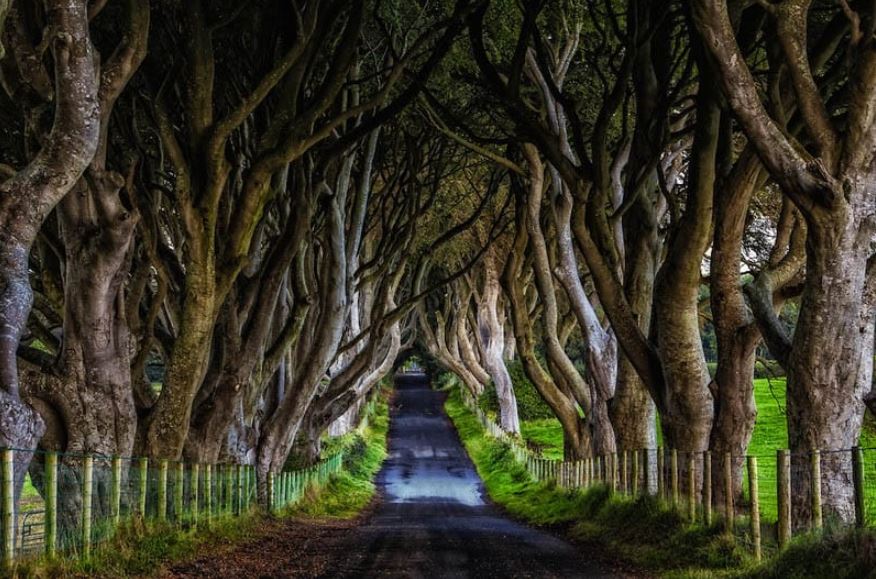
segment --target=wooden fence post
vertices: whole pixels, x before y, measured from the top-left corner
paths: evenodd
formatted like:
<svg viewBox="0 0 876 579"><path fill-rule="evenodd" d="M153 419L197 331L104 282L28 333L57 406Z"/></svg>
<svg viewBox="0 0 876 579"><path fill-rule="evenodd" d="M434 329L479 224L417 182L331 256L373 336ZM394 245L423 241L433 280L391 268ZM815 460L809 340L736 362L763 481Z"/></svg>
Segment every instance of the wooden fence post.
<svg viewBox="0 0 876 579"><path fill-rule="evenodd" d="M679 503L679 481L678 458L678 454L677 449L672 448L670 452L671 471L670 475L671 479L671 493L673 506L678 507Z"/></svg>
<svg viewBox="0 0 876 579"><path fill-rule="evenodd" d="M659 498L665 500L666 496L665 483L665 451L663 446L657 448L657 494Z"/></svg>
<svg viewBox="0 0 876 579"><path fill-rule="evenodd" d="M83 556L86 558L90 556L92 539L91 535L92 525L93 468L93 457L90 455L86 455L83 462L82 495L82 515L81 513L82 548Z"/></svg>
<svg viewBox="0 0 876 579"><path fill-rule="evenodd" d="M751 503L750 521L751 527L751 531L755 560L760 561L762 557L761 546L760 512L759 503L757 457L753 456L749 456L747 461L748 465L749 485L749 492Z"/></svg>
<svg viewBox="0 0 876 579"><path fill-rule="evenodd" d="M249 467L246 465L241 465L240 478L242 490L241 501L241 512L244 513L248 510L249 496Z"/></svg>
<svg viewBox="0 0 876 579"><path fill-rule="evenodd" d="M197 526L199 517L200 503L199 497L200 469L200 464L196 462L192 464L191 471L190 500L191 510L194 524Z"/></svg>
<svg viewBox="0 0 876 579"><path fill-rule="evenodd" d="M121 519L121 486L122 464L122 459L118 456L112 457L111 490L111 511L113 522L113 527L116 528L120 525Z"/></svg>
<svg viewBox="0 0 876 579"><path fill-rule="evenodd" d="M586 458L585 467L584 480L584 484L585 488L589 488L592 484L593 474L593 469L594 457Z"/></svg>
<svg viewBox="0 0 876 579"><path fill-rule="evenodd" d="M786 546L791 537L791 484L790 480L791 476L791 467L789 450L777 450L777 485L778 523L777 536L778 544L780 549Z"/></svg>
<svg viewBox="0 0 876 579"><path fill-rule="evenodd" d="M181 461L176 464L175 472L174 497L174 516L176 521L181 521L183 517L184 499L185 474L184 463Z"/></svg>
<svg viewBox="0 0 876 579"><path fill-rule="evenodd" d="M234 466L230 464L225 464L225 514L234 513L234 476L232 473L234 469Z"/></svg>
<svg viewBox="0 0 876 579"><path fill-rule="evenodd" d="M10 570L14 567L15 559L15 514L14 491L14 451L10 449L2 449L2 477L0 477L0 485L2 485L2 556L4 569Z"/></svg>
<svg viewBox="0 0 876 579"><path fill-rule="evenodd" d="M724 508L725 520L725 529L728 533L732 533L735 521L735 515L733 491L732 476L732 456L730 452L724 453L723 486L725 502Z"/></svg>
<svg viewBox="0 0 876 579"><path fill-rule="evenodd" d="M811 470L810 474L811 492L811 524L813 530L821 530L823 525L822 512L821 481L821 464L820 451L814 448L811 453Z"/></svg>
<svg viewBox="0 0 876 579"><path fill-rule="evenodd" d="M230 472L230 485L232 496L232 505L231 514L236 516L240 514L241 510L241 501L242 495L240 485L240 478L239 476L240 466L236 464L232 464Z"/></svg>
<svg viewBox="0 0 876 579"><path fill-rule="evenodd" d="M204 492L205 506L205 516L208 526L212 516L213 501L212 492L212 464L208 463L205 466Z"/></svg>
<svg viewBox="0 0 876 579"><path fill-rule="evenodd" d="M146 516L147 497L148 489L148 458L141 458L138 463L139 481L138 479L139 488L138 499L139 503L138 507L138 511L141 517L145 520Z"/></svg>
<svg viewBox="0 0 876 579"><path fill-rule="evenodd" d="M853 481L855 510L856 526L860 528L864 526L866 517L865 506L864 472L863 453L860 447L856 446L852 450Z"/></svg>
<svg viewBox="0 0 876 579"><path fill-rule="evenodd" d="M158 519L163 522L167 517L167 494L168 472L168 461L164 459L160 461L159 468L158 508Z"/></svg>
<svg viewBox="0 0 876 579"><path fill-rule="evenodd" d="M267 491L268 509L270 513L275 513L275 475L272 471L268 473L268 487Z"/></svg>
<svg viewBox="0 0 876 579"><path fill-rule="evenodd" d="M238 495L237 500L237 514L240 515L246 512L246 507L247 491L246 487L247 475L247 466L242 464L237 466L237 491Z"/></svg>
<svg viewBox="0 0 876 579"><path fill-rule="evenodd" d="M703 451L703 513L704 523L707 527L712 525L712 458L711 451Z"/></svg>
<svg viewBox="0 0 876 579"><path fill-rule="evenodd" d="M55 451L46 452L45 459L45 510L44 539L45 555L49 558L55 557L57 546L57 528L58 468L58 455Z"/></svg>
<svg viewBox="0 0 876 579"><path fill-rule="evenodd" d="M692 451L688 453L688 505L688 510L689 518L692 522L696 520L697 512L697 508L696 475L697 471L696 466L696 453Z"/></svg>
<svg viewBox="0 0 876 579"><path fill-rule="evenodd" d="M632 450L632 456L631 493L634 497L638 494L639 486L639 450Z"/></svg>
<svg viewBox="0 0 876 579"><path fill-rule="evenodd" d="M643 494L647 495L651 495L651 485L652 481L651 474L651 465L650 450L646 448L642 450L643 488Z"/></svg>
<svg viewBox="0 0 876 579"><path fill-rule="evenodd" d="M629 466L628 451L624 448L620 457L621 461L620 476L619 486L620 492L625 494L629 492Z"/></svg>
<svg viewBox="0 0 876 579"><path fill-rule="evenodd" d="M611 484L612 492L616 492L618 487L618 455L616 452L611 454Z"/></svg>

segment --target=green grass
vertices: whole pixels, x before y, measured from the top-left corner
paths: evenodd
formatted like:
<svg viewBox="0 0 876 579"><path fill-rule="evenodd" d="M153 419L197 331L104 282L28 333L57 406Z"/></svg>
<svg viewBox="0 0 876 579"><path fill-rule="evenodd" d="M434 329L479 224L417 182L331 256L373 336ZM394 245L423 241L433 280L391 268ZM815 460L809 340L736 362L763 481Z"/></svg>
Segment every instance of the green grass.
<svg viewBox="0 0 876 579"><path fill-rule="evenodd" d="M876 578L876 533L870 529L864 531L854 530L830 531L821 536L807 535L794 539L781 555L748 572L746 576L758 579L785 579L808 578L853 579Z"/></svg>
<svg viewBox="0 0 876 579"><path fill-rule="evenodd" d="M229 545L256 536L263 518L257 511L242 517L216 519L209 529L199 528L182 529L169 524L152 524L144 525L141 521L122 526L112 539L98 548L89 559L74 559L60 558L53 561L39 561L20 564L17 569L18 576L40 578L73 577L124 577L154 574L163 564L193 556L206 547L214 548L218 545Z"/></svg>
<svg viewBox="0 0 876 579"><path fill-rule="evenodd" d="M761 521L773 521L777 520L776 461L776 450L788 447L787 425L785 413L786 395L785 378L771 379L755 379L754 384L755 401L758 411L755 427L747 454L758 457L759 484L758 492L761 503ZM860 438L860 446L865 447L876 447L876 431L872 418L869 414ZM876 451L867 451L864 456L865 468L865 479L876 483ZM876 516L876 488L870 483L867 495L871 516ZM746 471L744 476L746 497L748 494L748 479Z"/></svg>
<svg viewBox="0 0 876 579"><path fill-rule="evenodd" d="M543 458L555 460L562 460L564 451L563 432L560 422L556 419L539 419L539 420L521 421L521 435L530 447L538 451Z"/></svg>
<svg viewBox="0 0 876 579"><path fill-rule="evenodd" d="M61 558L53 561L39 560L18 565L18 576L41 578L70 577L120 577L152 575L164 565L197 555L205 550L254 538L264 533L266 519L260 510L240 517L215 518L210 528L180 528L171 524L136 521L121 527L109 541L98 546L88 560ZM301 501L285 510L281 515L308 518L354 518L373 500L375 489L373 480L386 455L385 447L389 421L387 401L381 398L367 428L331 443L333 450L343 443L346 452L344 464L346 470L333 476L321 491L310 490Z"/></svg>
<svg viewBox="0 0 876 579"><path fill-rule="evenodd" d="M713 529L697 529L688 527L651 498L632 502L620 499L583 501L561 496L564 492L548 485L537 484L498 473L503 468L514 474L519 467L508 463L496 442L478 435L479 427L476 421L467 425L466 408L456 408L452 399L448 406L493 498L511 513L530 522L574 522L572 533L581 539L608 542L613 551L625 558L669 577L759 577L763 578L824 577L838 578L876 577L876 533L830 529L822 536L805 535L795 538L791 546L780 555L758 567ZM787 448L786 397L784 378L754 380L754 391L758 414L748 454L758 457L759 489L762 522L776 521L777 513L776 480L776 449ZM540 449L544 457L561 459L563 447L562 429L556 418L522 422L522 436L530 445ZM868 412L859 443L864 450L866 501L869 524L876 524L876 420Z"/></svg>
<svg viewBox="0 0 876 579"><path fill-rule="evenodd" d="M713 576L717 573L727 574L734 570L751 565L748 556L715 527L705 528L688 525L681 516L652 497L641 497L635 500L613 495L604 486L584 491L560 489L554 484L533 481L520 463L515 460L508 445L486 435L475 417L464 405L458 390L453 390L445 406L492 499L513 516L536 525L553 525L566 530L573 537L608 550L613 554L650 570L673 573L677 576Z"/></svg>
<svg viewBox="0 0 876 579"><path fill-rule="evenodd" d="M290 506L284 513L293 516L311 518L338 518L345 519L354 518L372 501L375 491L374 479L386 456L386 442L389 425L388 406L387 401L381 399L375 411L363 433L353 433L347 443L343 471L331 477L328 483L319 491L309 490L302 500Z"/></svg>
<svg viewBox="0 0 876 579"><path fill-rule="evenodd" d="M761 506L761 519L765 522L777 520L776 451L788 447L787 425L785 412L786 396L785 378L754 379L754 394L758 413L751 441L747 453L758 457L759 483L758 487ZM555 418L523 422L521 426L522 436L527 443L539 449L545 458L561 460L563 455L563 438L561 425ZM867 489L866 497L869 521L876 523L876 421L868 412L859 445L870 450L864 450L865 477ZM745 493L748 497L747 471L744 476Z"/></svg>

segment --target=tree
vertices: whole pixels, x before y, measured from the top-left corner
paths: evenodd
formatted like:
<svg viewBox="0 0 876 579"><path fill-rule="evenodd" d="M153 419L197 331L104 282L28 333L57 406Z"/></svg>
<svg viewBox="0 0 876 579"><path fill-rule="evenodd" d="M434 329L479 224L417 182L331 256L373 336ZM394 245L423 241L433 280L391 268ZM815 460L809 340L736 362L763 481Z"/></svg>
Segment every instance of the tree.
<svg viewBox="0 0 876 579"><path fill-rule="evenodd" d="M6 57L11 63L7 86L20 91L21 98L34 93L40 98L54 102L54 120L48 132L29 136L39 138L39 150L18 170L14 170L0 187L0 329L0 445L32 451L45 430L44 423L34 410L21 400L17 351L33 298L28 276L28 255L41 226L52 210L76 184L93 159L100 139L100 118L97 77L90 36L86 1L50 1L45 2L46 44L51 50L54 74L50 74L37 57L37 47L27 32L38 26L19 2L11 6L3 23L11 32ZM24 475L24 469L17 469L16 476L18 490ZM20 457L25 465L31 456L25 454Z"/></svg>
<svg viewBox="0 0 876 579"><path fill-rule="evenodd" d="M833 65L844 69L842 87L847 93L843 119L835 117L831 97L841 87L816 81L820 70L813 65L807 31L813 25L810 2L805 0L763 5L776 29L772 39L781 51L792 89L788 102L772 99L765 104L737 42L727 1L709 2L698 0L691 2L696 27L713 60L722 90L738 122L771 176L798 208L807 224L806 271L798 323L792 340L783 339L780 332L769 332L781 357L787 354L789 444L796 457L793 461L795 511L801 521L808 510L809 478L803 457L810 449L839 450L856 445L864 411L863 396L872 389L874 278L871 263L876 225L873 200L874 195L876 122L876 53L873 36L862 23L872 21L876 13L841 2L833 21L846 22L836 46L842 57ZM839 454L826 454L822 484L826 509L847 521L854 515L848 464ZM805 137L797 140L786 131L789 106L798 112ZM739 19L739 8L734 4L733 17ZM767 325L775 322L774 316L760 322Z"/></svg>

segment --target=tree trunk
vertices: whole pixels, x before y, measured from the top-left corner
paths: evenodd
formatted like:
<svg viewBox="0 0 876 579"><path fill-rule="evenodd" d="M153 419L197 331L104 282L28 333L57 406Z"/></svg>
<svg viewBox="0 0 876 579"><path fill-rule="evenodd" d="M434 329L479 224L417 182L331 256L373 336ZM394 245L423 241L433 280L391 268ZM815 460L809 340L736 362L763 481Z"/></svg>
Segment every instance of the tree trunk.
<svg viewBox="0 0 876 579"><path fill-rule="evenodd" d="M144 452L148 457L175 460L181 455L189 427L194 397L206 374L216 317L215 274L213 265L209 259L207 263L191 263L185 279L185 295L179 332L166 371L161 393L147 420Z"/></svg>
<svg viewBox="0 0 876 579"><path fill-rule="evenodd" d="M535 353L534 333L528 305L524 294L522 269L529 237L525 223L527 217L526 208L518 196L516 211L516 236L502 276L502 285L508 297L514 336L525 373L562 425L564 438L564 453L568 460L592 456L590 433L586 421L580 417L575 399L561 388L541 365Z"/></svg>
<svg viewBox="0 0 876 579"><path fill-rule="evenodd" d="M642 332L647 335L651 325L653 293L658 251L657 226L653 212L640 207L641 203L651 202L647 199L633 205L624 219L625 247L625 269L624 290L631 309ZM656 448L656 408L652 397L643 381L627 357L621 353L618 361L617 382L614 396L611 401L610 414L619 449L624 450L649 449Z"/></svg>
<svg viewBox="0 0 876 579"><path fill-rule="evenodd" d="M760 337L755 321L745 301L739 272L742 258L743 242L750 199L763 181L761 165L751 150L745 150L728 178L715 193L714 233L711 266L710 301L717 342L718 358L716 371L712 381L715 398L715 417L712 429L710 447L715 457L722 457L729 452L733 458L733 493L737 498L742 496L744 459L754 427L756 415L753 385L755 353ZM713 472L713 498L717 504L723 504L725 492L722 469L715 468Z"/></svg>
<svg viewBox="0 0 876 579"><path fill-rule="evenodd" d="M700 84L697 100L697 118L690 165L686 208L670 237L668 254L656 280L654 311L657 333L657 342L666 385L663 408L662 425L667 445L682 451L701 452L708 449L714 411L714 402L708 387L711 380L705 361L699 329L699 292L701 280L701 261L710 239L714 188L716 176L716 158L721 116L714 88L705 81Z"/></svg>
<svg viewBox="0 0 876 579"><path fill-rule="evenodd" d="M297 368L293 383L269 420L265 423L257 451L257 469L260 481L266 481L268 472L278 472L283 466L310 404L337 351L348 314L347 292L348 274L346 261L344 235L344 217L336 199L332 199L326 210L327 244L323 269L322 283L318 289L320 297L319 315L316 319L316 332ZM260 482L260 496L265 497L266 487Z"/></svg>
<svg viewBox="0 0 876 579"><path fill-rule="evenodd" d="M56 84L54 124L41 149L29 164L0 186L0 445L29 451L35 448L45 429L43 422L34 410L20 400L17 351L33 299L28 276L28 254L42 224L56 204L71 190L91 161L97 149L99 138L97 73L89 33L87 7L84 1L49 0L46 5ZM23 481L24 470L16 473L17 482Z"/></svg>
<svg viewBox="0 0 876 579"><path fill-rule="evenodd" d="M478 306L478 330L486 368L490 375L495 388L499 404L501 426L507 433L520 434L520 425L516 398L512 381L503 357L505 346L504 321L499 319L498 300L501 290L495 252L490 250L484 259L484 286Z"/></svg>
<svg viewBox="0 0 876 579"><path fill-rule="evenodd" d="M825 514L847 522L854 520L853 484L849 449L857 445L864 413L863 397L871 390L873 359L873 337L876 284L871 256L876 223L868 205L876 194L876 182L868 175L852 175L847 178L857 204L842 204L826 219L810 222L807 247L806 280L789 363L787 383L787 406L789 445L792 452L792 472L795 521L808 520L810 479L806 454L813 449L822 450L822 497Z"/></svg>

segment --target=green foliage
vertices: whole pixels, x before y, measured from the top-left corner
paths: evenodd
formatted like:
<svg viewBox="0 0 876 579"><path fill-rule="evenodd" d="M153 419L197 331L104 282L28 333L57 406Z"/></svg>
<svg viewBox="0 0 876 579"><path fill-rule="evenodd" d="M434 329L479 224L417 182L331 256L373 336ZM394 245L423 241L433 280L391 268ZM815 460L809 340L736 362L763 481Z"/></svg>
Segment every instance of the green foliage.
<svg viewBox="0 0 876 579"><path fill-rule="evenodd" d="M363 433L355 433L348 439L344 461L344 470L332 476L327 485L317 492L311 489L301 501L290 506L284 514L310 518L335 518L348 519L356 516L372 501L375 491L374 479L386 456L386 442L389 425L388 403L382 398Z"/></svg>
<svg viewBox="0 0 876 579"><path fill-rule="evenodd" d="M513 385L518 407L518 413L521 421L550 419L555 416L526 375L521 362L517 359L506 363ZM484 412L497 415L499 411L498 397L494 387L490 383L478 400L478 405ZM442 383L441 378L438 383Z"/></svg>

